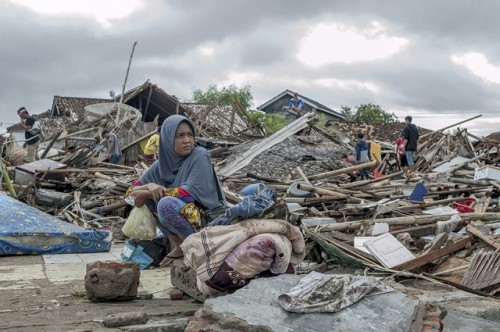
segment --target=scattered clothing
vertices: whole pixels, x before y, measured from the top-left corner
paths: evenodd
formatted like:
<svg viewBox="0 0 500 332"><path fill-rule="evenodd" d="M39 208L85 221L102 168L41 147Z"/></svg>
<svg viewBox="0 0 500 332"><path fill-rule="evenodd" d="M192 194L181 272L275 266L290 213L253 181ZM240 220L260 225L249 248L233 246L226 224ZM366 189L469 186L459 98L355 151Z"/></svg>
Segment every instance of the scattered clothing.
<svg viewBox="0 0 500 332"><path fill-rule="evenodd" d="M413 191L410 195L408 200L423 202L425 196L427 196L429 192L428 191L428 190L423 183L419 182L420 183L417 183Z"/></svg>
<svg viewBox="0 0 500 332"><path fill-rule="evenodd" d="M397 154L399 158L400 164L401 168L409 166L408 165L406 156L405 145L405 139L401 136L396 140L396 144Z"/></svg>
<svg viewBox="0 0 500 332"><path fill-rule="evenodd" d="M371 277L354 276L348 275L344 276L328 275L316 272L311 272L299 282L299 284L291 289L288 293L280 295L278 301L285 311L300 313L335 313L361 300L367 295L377 295L393 291L393 289L387 286L381 281Z"/></svg>
<svg viewBox="0 0 500 332"><path fill-rule="evenodd" d="M202 293L208 295L242 287L252 279L265 273L279 274L291 271L290 264L298 264L305 256L305 243L300 229L283 220L250 219L233 225L225 226L206 227L199 232L191 235L185 239L181 247L184 253L184 263L195 270L197 277L197 286Z"/></svg>
<svg viewBox="0 0 500 332"><path fill-rule="evenodd" d="M251 196L245 196L241 202L226 210L224 214L212 221L208 226L227 225L238 219L247 219L253 217L258 217L262 212L276 203L277 197L277 193L276 189L266 187L262 184L265 188L264 189L260 188L260 191Z"/></svg>

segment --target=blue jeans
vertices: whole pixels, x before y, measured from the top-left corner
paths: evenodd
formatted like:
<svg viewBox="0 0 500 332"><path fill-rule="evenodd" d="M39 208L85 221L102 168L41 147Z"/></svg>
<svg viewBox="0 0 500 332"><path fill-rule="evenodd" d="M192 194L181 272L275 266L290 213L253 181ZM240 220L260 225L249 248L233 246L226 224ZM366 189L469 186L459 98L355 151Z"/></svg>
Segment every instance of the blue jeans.
<svg viewBox="0 0 500 332"><path fill-rule="evenodd" d="M414 165L414 151L406 151L406 155L407 163L409 167L413 167Z"/></svg>
<svg viewBox="0 0 500 332"><path fill-rule="evenodd" d="M116 155L111 155L109 159L109 162L112 164L117 164L119 160L120 157Z"/></svg>

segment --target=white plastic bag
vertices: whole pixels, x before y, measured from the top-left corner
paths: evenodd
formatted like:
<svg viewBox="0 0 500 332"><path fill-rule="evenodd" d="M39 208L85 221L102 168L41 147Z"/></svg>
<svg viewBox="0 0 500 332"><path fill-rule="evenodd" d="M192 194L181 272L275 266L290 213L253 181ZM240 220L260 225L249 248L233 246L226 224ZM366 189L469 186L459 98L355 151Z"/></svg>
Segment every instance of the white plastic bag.
<svg viewBox="0 0 500 332"><path fill-rule="evenodd" d="M145 205L141 207L135 207L130 213L130 214L122 228L123 233L128 237L143 240L148 240L156 238L156 222L154 217L150 210Z"/></svg>

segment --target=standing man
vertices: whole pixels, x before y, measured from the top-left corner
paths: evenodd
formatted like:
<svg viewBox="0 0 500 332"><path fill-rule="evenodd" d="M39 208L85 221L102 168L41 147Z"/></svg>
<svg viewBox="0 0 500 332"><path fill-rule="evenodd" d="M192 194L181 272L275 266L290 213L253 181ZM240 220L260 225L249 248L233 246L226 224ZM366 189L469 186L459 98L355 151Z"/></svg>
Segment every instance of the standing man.
<svg viewBox="0 0 500 332"><path fill-rule="evenodd" d="M357 135L359 139L355 149L356 153L356 162L357 164L361 164L369 162L371 158L370 151L368 143L364 140L364 134L360 132ZM368 174L366 169L363 169L359 170L359 177L360 175L361 180L365 180L366 179Z"/></svg>
<svg viewBox="0 0 500 332"><path fill-rule="evenodd" d="M156 133L151 136L146 144L145 148L144 149L144 162L145 162L147 166L151 166L155 160L157 160L159 141L160 136L161 126L159 126Z"/></svg>
<svg viewBox="0 0 500 332"><path fill-rule="evenodd" d="M414 155L417 150L417 142L419 138L418 128L412 123L412 116L406 116L405 118L406 126L402 132L402 136L404 139L404 146L406 154L407 167L405 167L405 172L407 172L409 166L410 174L414 169Z"/></svg>
<svg viewBox="0 0 500 332"><path fill-rule="evenodd" d="M110 163L113 164L117 164L121 155L121 151L117 136L113 133L112 133L108 130L106 129L102 131L102 135L103 139L107 139L108 143L108 158Z"/></svg>
<svg viewBox="0 0 500 332"><path fill-rule="evenodd" d="M294 93L294 98L290 99L288 107L289 110L292 110L298 113L299 116L302 116L303 114L304 107L304 103L302 99L300 99L297 92Z"/></svg>
<svg viewBox="0 0 500 332"><path fill-rule="evenodd" d="M29 163L39 159L38 154L38 148L41 136L41 132L39 128L34 128L36 120L30 116L26 108L22 107L18 109L17 113L21 119L21 123L24 128L25 132L25 142L27 150L27 156L25 161Z"/></svg>

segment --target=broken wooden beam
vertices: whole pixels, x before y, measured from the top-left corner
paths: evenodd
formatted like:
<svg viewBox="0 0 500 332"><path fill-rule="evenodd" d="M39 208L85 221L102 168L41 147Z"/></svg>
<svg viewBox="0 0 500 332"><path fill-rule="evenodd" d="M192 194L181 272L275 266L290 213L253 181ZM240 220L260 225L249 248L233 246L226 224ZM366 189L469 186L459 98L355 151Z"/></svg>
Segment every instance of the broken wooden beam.
<svg viewBox="0 0 500 332"><path fill-rule="evenodd" d="M393 267L394 270L401 270L410 271L420 267L434 260L452 253L467 247L468 245L472 243L472 237L467 237L452 244L424 255L420 256L415 259Z"/></svg>
<svg viewBox="0 0 500 332"><path fill-rule="evenodd" d="M364 169L373 167L377 165L377 161L373 161L367 163L361 164L332 171L321 173L309 176L309 180L313 180L325 178L334 176L342 174L345 174Z"/></svg>
<svg viewBox="0 0 500 332"><path fill-rule="evenodd" d="M492 239L491 237L486 234L485 234L473 225L469 224L467 227L467 232L473 235L489 245L498 250L500 250L500 242L497 240Z"/></svg>
<svg viewBox="0 0 500 332"><path fill-rule="evenodd" d="M370 219L340 223L324 226L323 231L328 231L332 230L343 231L350 229L358 229L363 225L368 225L377 222L386 223L390 225L414 225L412 224L422 225L435 223L439 221L444 221L448 220L455 215L459 215L464 223L465 222L474 220L493 221L500 219L500 213L466 213L458 214L437 215L435 216L431 215L411 216L390 218Z"/></svg>

